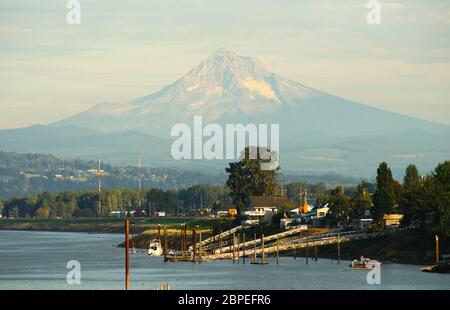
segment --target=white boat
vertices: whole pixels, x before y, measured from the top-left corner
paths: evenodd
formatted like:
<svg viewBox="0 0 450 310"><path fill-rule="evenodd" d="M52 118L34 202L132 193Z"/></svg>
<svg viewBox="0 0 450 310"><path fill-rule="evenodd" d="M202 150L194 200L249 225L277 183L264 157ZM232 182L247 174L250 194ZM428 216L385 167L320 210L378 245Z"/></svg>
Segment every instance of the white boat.
<svg viewBox="0 0 450 310"><path fill-rule="evenodd" d="M163 253L163 251L160 240L159 239L155 239L150 241L148 252L148 255L153 256L161 256Z"/></svg>
<svg viewBox="0 0 450 310"><path fill-rule="evenodd" d="M377 268L378 268L381 264L382 263L376 260L372 260L368 258L361 256L359 260L353 260L349 266L350 268L348 269L353 270L371 270Z"/></svg>

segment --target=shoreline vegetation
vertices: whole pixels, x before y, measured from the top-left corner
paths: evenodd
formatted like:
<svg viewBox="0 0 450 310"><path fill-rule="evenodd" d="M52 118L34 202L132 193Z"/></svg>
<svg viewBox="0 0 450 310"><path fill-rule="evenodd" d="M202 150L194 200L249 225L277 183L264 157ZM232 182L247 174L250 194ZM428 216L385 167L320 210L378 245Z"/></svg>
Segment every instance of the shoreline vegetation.
<svg viewBox="0 0 450 310"><path fill-rule="evenodd" d="M0 230L31 231L68 232L105 233L124 233L124 219L116 218L81 218L79 219L0 219ZM146 232L148 234L156 234L158 224L161 224L161 235L163 232L165 226L169 235L179 232L181 225L186 224L188 229L192 229L196 226L205 227L222 225L225 229L232 224L232 219L213 219L205 217L162 217L160 218L140 218L130 219L130 222L135 222L135 231L136 235Z"/></svg>
<svg viewBox="0 0 450 310"><path fill-rule="evenodd" d="M341 260L352 260L362 256L388 263L396 263L422 265L434 263L435 255L434 238L428 237L416 230L400 230L387 235L367 240L358 240L341 243ZM192 229L197 226L201 228L207 238L210 226L216 227L220 224L223 230L233 226L233 219L214 219L203 217L191 217L181 218L170 217L166 218L140 218L131 220L135 223L135 243L137 249L147 249L149 242L157 236L157 225L161 224L161 238L164 226L167 232L169 248L178 248L180 240L180 226L186 224L188 228L187 233L189 241L192 233ZM0 230L31 231L66 232L105 233L124 233L124 219L67 219L53 220L29 219L0 219ZM333 260L333 264L337 259L337 248L335 244L318 247L318 258ZM440 246L440 253L450 253L450 240L442 240ZM298 259L305 259L305 249L295 251ZM311 261L314 257L314 251L310 249L309 254ZM281 256L293 256L293 253L280 253ZM118 244L119 248L124 245Z"/></svg>

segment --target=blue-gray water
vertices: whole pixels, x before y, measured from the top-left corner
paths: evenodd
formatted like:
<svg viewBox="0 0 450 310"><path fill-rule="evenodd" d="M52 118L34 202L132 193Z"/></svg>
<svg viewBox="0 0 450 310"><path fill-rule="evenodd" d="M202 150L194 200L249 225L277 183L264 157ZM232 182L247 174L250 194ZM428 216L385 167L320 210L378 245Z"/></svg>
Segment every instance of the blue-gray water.
<svg viewBox="0 0 450 310"><path fill-rule="evenodd" d="M131 289L155 289L158 284L168 282L173 289L302 289L450 289L450 275L421 273L419 266L394 264L383 264L381 271L381 285L367 285L366 271L347 271L348 262L337 263L326 258L315 262L311 260L307 266L304 258L280 258L280 264L276 265L274 259L269 259L269 265L234 264L230 261L215 261L201 264L187 263L164 263L161 257L150 257L142 253L131 256ZM5 231L0 231L0 289L124 289L124 249L114 247L124 239L122 235L73 233ZM81 285L69 285L66 281L67 272L66 265L69 260L78 260L81 265Z"/></svg>

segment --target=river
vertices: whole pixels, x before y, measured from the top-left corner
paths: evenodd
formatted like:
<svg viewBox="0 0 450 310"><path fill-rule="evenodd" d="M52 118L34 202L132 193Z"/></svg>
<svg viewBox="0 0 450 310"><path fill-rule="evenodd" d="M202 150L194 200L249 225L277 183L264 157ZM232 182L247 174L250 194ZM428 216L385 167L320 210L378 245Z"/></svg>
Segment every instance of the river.
<svg viewBox="0 0 450 310"><path fill-rule="evenodd" d="M422 273L419 266L396 264L383 264L381 268L381 284L369 285L366 280L367 271L347 271L349 261L343 261L339 264L328 259L320 259L316 262L310 259L307 265L304 258L281 257L277 266L274 258L268 258L269 265L255 265L239 263L233 264L228 260L203 263L164 263L162 257L150 257L144 252L131 255L131 289L155 289L158 284L169 283L172 289L190 290L201 289L225 290L230 289L265 289L269 290L342 289L346 290L365 289L404 289L408 290L427 289L450 289L450 275ZM111 234L65 233L55 232L6 231L0 231L0 289L124 289L124 249L115 246L123 240L123 235ZM69 260L76 260L80 262L81 270L81 285L69 285L66 280L66 275L70 270L65 267Z"/></svg>

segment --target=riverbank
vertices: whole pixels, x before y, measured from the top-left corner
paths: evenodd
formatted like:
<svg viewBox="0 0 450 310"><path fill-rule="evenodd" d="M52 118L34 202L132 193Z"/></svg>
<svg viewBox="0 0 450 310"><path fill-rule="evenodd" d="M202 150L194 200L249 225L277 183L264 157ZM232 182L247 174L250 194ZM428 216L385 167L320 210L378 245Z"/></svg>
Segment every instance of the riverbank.
<svg viewBox="0 0 450 310"><path fill-rule="evenodd" d="M89 219L0 219L0 230L33 231L71 232L106 233L124 233L124 219L108 218L91 218ZM170 231L179 229L181 225L186 224L189 230L196 226L207 227L217 225L228 225L233 220L227 219L213 219L205 217L162 217L160 218L134 218L129 220L135 224L135 233L139 234L145 231L152 233L156 233L158 224Z"/></svg>
<svg viewBox="0 0 450 310"><path fill-rule="evenodd" d="M411 264L418 265L433 264L435 260L435 241L433 236L426 236L419 232L410 230L411 231L396 231L386 235L370 239L357 240L341 243L340 248L340 256L341 260L351 260L356 259L362 256L378 260L385 263L390 263ZM135 237L135 244L136 248L147 249L150 240L156 238L157 231L149 230L140 234ZM337 244L318 247L318 258L337 260ZM180 247L180 230L167 230L168 244L169 248L176 249ZM450 253L450 240L440 240L440 253ZM306 253L305 249L296 250L296 257L305 257ZM280 256L286 256L291 257L295 254L291 251L280 253ZM314 257L314 249L310 248L308 252L310 259ZM191 240L191 231L188 231L188 244ZM209 237L209 232L205 231L205 238ZM253 235L253 230L248 235L247 239ZM123 243L118 246L124 246Z"/></svg>
<svg viewBox="0 0 450 310"><path fill-rule="evenodd" d="M397 231L387 235L378 237L372 239L358 240L342 243L340 247L340 251L341 259L346 260L351 260L356 259L362 256L378 260L382 262L423 265L424 264L433 264L435 261L435 239L433 235L428 236L418 231L410 230L406 231ZM320 247L318 250L318 257L321 258L337 259L337 244ZM440 253L450 253L450 240L444 240L440 239ZM310 256L314 255L313 251L310 251ZM302 251L301 255L305 255Z"/></svg>

